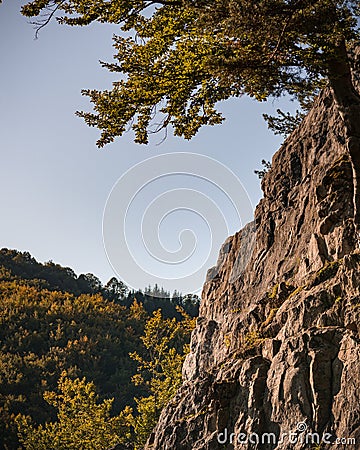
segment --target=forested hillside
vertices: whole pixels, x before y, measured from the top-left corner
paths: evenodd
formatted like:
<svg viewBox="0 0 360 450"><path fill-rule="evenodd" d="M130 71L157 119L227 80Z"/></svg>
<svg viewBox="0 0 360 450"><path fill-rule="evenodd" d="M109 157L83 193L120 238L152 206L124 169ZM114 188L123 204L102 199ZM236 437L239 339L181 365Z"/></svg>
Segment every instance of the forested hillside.
<svg viewBox="0 0 360 450"><path fill-rule="evenodd" d="M199 297L190 293L183 295L176 291L173 294L156 285L152 287L150 285L143 290L129 290L127 286L122 282L113 277L103 286L100 279L91 273L76 275L74 271L68 267L64 267L51 261L49 261L44 264L38 262L27 252L20 252L16 250L11 250L4 248L0 250L0 266L10 271L12 278L16 277L17 279L32 280L31 285L41 288L45 288L51 291L58 291L71 293L77 296L81 294L101 294L105 299L112 300L128 307L132 304L135 298L142 304L147 312L151 313L160 307L165 317L175 317L180 318L180 314L176 310L176 306L181 306L192 316L197 316L199 307Z"/></svg>
<svg viewBox="0 0 360 450"><path fill-rule="evenodd" d="M55 407L44 400L44 392L57 390L59 380L65 375L72 380L85 377L87 382L93 382L99 395L99 401L110 398L114 399L110 414L117 415L128 405L134 408L134 418L137 414L135 398L145 398L152 392L149 382L131 382L140 363L147 359L149 343L140 338L146 331L151 341L155 336L150 326L156 325L164 330L173 330L167 342L173 341L179 355L183 353L182 346L189 340L189 331L176 326L185 318L190 322L198 308L197 297L191 296L183 297L177 293L172 300L165 298L158 298L153 295L154 288L147 288L146 293L128 291L125 285L114 278L105 286L92 274L76 276L72 270L52 263L40 264L27 253L3 249L0 254L0 448L15 449L19 446L15 418L18 414L31 417L34 425L57 420ZM163 314L151 313L160 308ZM176 306L184 306L183 310L176 310ZM155 287L160 293L165 291Z"/></svg>

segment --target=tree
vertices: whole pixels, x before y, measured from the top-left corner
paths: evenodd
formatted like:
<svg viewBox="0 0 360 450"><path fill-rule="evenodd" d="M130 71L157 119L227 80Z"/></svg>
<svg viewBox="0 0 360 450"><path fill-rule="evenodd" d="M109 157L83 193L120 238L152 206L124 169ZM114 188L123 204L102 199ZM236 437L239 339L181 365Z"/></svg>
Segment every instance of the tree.
<svg viewBox="0 0 360 450"><path fill-rule="evenodd" d="M150 284L149 286L145 288L144 293L149 296L152 297L157 298L166 299L170 298L170 292L166 291L161 285L161 288L159 287L157 283L156 282L153 288Z"/></svg>
<svg viewBox="0 0 360 450"><path fill-rule="evenodd" d="M101 0L33 0L22 8L22 14L31 17L40 17L47 10L47 16L37 22L39 27L45 25L53 15L60 14L59 21L71 25L86 25L94 21L119 23L123 32L132 31L128 36L114 36L115 63L101 63L111 71L120 74L111 91L84 90L83 94L89 96L94 106L95 113L79 112L89 126L98 126L102 133L97 145L101 147L122 135L130 124L135 134L135 142L147 144L149 135L172 126L174 134L189 139L194 136L201 126L221 123L224 119L215 107L219 101L246 94L260 101L288 94L303 102L313 98L326 83L330 85L345 127L346 143L353 170L355 225L360 223L360 99L353 82L351 68L354 64L352 49L359 40L359 2L344 0L218 0Z"/></svg>
<svg viewBox="0 0 360 450"><path fill-rule="evenodd" d="M102 450L116 444L128 441L130 434L130 428L133 420L131 408L127 407L117 417L110 417L112 399L106 400L99 404L93 383L87 383L85 378L72 380L68 378L64 371L58 383L59 393L53 392L46 392L43 399L58 410L57 421L37 426L33 426L29 417L19 414L16 419L19 432L19 439L26 450L75 450L80 448L84 450Z"/></svg>
<svg viewBox="0 0 360 450"><path fill-rule="evenodd" d="M83 274L79 275L79 281L86 286L87 286L90 291L90 293L100 293L102 290L102 284L99 278L94 275L91 273L86 273L88 274Z"/></svg>
<svg viewBox="0 0 360 450"><path fill-rule="evenodd" d="M261 180L271 168L271 164L270 162L263 159L261 162L263 169L261 170L254 170L254 172L258 177Z"/></svg>
<svg viewBox="0 0 360 450"><path fill-rule="evenodd" d="M112 277L106 284L103 289L104 293L106 297L112 300L119 300L123 299L126 295L129 289L128 288L123 282L119 280L115 277Z"/></svg>
<svg viewBox="0 0 360 450"><path fill-rule="evenodd" d="M146 385L149 390L149 395L135 400L137 405L137 415L134 420L134 429L136 444L136 450L143 448L160 415L161 411L174 395L181 384L182 378L182 367L185 357L189 350L190 334L194 327L196 319L192 318L179 307L183 319L179 322L174 318L163 319L160 309L154 312L151 318L147 320L143 335L141 339L146 350L144 355L134 352L130 355L138 364L138 373L133 378L133 382L137 385Z"/></svg>
<svg viewBox="0 0 360 450"><path fill-rule="evenodd" d="M296 110L295 115L288 112L286 113L279 109L277 109L278 116L271 116L267 114L263 114L264 119L267 121L268 127L276 135L281 135L285 137L289 136L300 124L306 115L305 111ZM259 171L259 172L255 171L256 174L260 174L263 172ZM264 159L261 163L263 164Z"/></svg>

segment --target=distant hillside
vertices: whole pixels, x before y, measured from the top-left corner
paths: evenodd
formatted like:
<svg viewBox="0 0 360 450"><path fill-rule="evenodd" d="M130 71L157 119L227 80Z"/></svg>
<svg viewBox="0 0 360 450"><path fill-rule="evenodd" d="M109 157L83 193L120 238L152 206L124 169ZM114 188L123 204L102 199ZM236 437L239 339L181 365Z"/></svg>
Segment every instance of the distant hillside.
<svg viewBox="0 0 360 450"><path fill-rule="evenodd" d="M180 316L176 310L177 305L183 307L187 313L194 317L198 315L200 299L196 295L190 294L182 295L175 291L170 299L170 293L157 286L145 288L144 292L131 290L122 282L113 277L103 286L101 280L91 273L77 275L71 268L62 266L51 261L44 263L40 263L33 258L29 252L22 252L11 249L4 248L0 250L0 266L9 270L12 279L18 278L31 281L31 285L46 289L50 291L68 292L76 296L83 294L101 294L104 298L118 302L125 306L129 307L133 302L135 298L144 305L145 310L149 313L161 308L165 317L176 317L180 320Z"/></svg>
<svg viewBox="0 0 360 450"><path fill-rule="evenodd" d="M55 389L61 372L65 369L70 377L85 377L98 387L100 398L115 397L113 412L118 413L124 406L134 404L134 397L146 394L143 387L134 386L130 379L136 372L137 365L129 356L129 352L142 352L143 345L140 339L149 315L146 310L154 310L163 305L167 315L177 316L176 303L182 304L193 312L197 309L197 298L190 296L184 299L181 295L171 300L153 297L149 288L146 294L139 292L127 292L123 285L115 279L103 287L96 277L90 274L77 276L72 270L53 263L40 264L28 253L23 253L13 250L1 249L0 254L0 449L17 449L17 440L13 420L18 413L31 415L38 424L54 419L54 411L43 399L43 392Z"/></svg>
<svg viewBox="0 0 360 450"><path fill-rule="evenodd" d="M75 295L86 294L93 294L99 292L101 285L100 279L91 274L82 274L78 277L73 270L68 267L63 267L50 261L43 264L38 262L27 252L21 252L14 250L4 248L0 250L0 265L10 270L12 275L29 280L38 280L42 287L45 287L50 290L54 290L71 293Z"/></svg>

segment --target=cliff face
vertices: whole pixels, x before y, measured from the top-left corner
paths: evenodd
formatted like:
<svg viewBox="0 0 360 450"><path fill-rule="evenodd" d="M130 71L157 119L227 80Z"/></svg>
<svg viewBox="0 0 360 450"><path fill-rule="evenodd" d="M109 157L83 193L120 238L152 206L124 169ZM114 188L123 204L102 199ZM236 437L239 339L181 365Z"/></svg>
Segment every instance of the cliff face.
<svg viewBox="0 0 360 450"><path fill-rule="evenodd" d="M335 448L329 442L337 438L347 439L347 449L360 449L360 358L359 335L360 301L360 254L354 239L351 168L344 144L342 125L330 92L325 90L302 124L287 140L273 158L272 167L262 181L264 197L256 209L255 221L227 240L221 249L217 267L209 272L209 279L204 285L200 315L191 339L191 350L183 368L184 382L176 396L162 413L158 424L148 442L146 449L276 449ZM241 268L244 252L251 250L251 242L255 244L245 271ZM323 443L316 447L318 437Z"/></svg>

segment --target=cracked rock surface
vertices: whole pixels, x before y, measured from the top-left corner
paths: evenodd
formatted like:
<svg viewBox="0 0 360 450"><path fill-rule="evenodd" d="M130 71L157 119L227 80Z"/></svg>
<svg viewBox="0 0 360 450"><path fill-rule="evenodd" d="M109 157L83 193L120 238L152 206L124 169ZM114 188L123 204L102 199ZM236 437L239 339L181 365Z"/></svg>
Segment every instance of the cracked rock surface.
<svg viewBox="0 0 360 450"><path fill-rule="evenodd" d="M177 394L163 411L156 427L147 444L146 449L210 450L215 449L323 449L338 448L327 441L338 438L348 438L346 449L353 450L360 449L360 354L359 339L360 297L360 255L354 239L351 168L344 143L342 124L330 92L325 90L301 125L285 142L273 158L272 167L262 181L264 197L256 208L255 220L225 242L220 252L217 267L211 270L204 286L199 318L191 340L191 351L186 359L183 371L184 382ZM317 442L302 442L308 433L316 433L326 441L316 448ZM251 442L243 443L244 435L251 438ZM292 443L287 435L292 432Z"/></svg>

